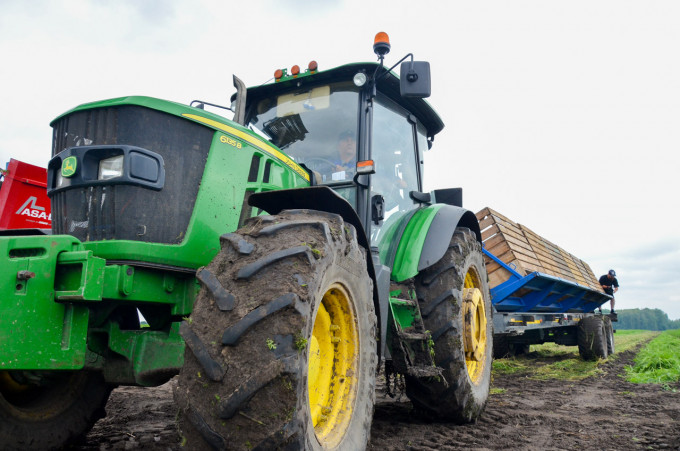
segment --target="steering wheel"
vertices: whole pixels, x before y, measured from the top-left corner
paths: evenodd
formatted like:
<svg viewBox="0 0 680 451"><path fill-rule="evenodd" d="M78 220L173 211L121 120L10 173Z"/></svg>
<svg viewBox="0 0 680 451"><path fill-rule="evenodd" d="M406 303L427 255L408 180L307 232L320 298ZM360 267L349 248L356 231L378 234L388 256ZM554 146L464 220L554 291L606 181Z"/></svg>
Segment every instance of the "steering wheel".
<svg viewBox="0 0 680 451"><path fill-rule="evenodd" d="M302 162L310 169L319 172L323 174L330 174L334 172L337 165L329 160L324 158L318 157L312 157L306 159Z"/></svg>

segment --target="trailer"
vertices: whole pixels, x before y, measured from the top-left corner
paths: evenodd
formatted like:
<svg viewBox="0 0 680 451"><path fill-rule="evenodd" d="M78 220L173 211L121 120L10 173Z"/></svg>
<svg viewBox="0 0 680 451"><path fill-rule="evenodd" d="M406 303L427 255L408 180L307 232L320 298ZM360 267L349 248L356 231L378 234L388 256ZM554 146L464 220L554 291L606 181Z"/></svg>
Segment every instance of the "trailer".
<svg viewBox="0 0 680 451"><path fill-rule="evenodd" d="M614 352L613 328L612 321L616 321L616 314L602 315L599 311L601 305L612 299L602 289L588 264L524 226L487 207L476 214L482 231L483 249L488 276L493 309L494 343L494 356L498 358L528 352L530 345L551 342L569 346L578 345L581 356L585 359L606 358Z"/></svg>

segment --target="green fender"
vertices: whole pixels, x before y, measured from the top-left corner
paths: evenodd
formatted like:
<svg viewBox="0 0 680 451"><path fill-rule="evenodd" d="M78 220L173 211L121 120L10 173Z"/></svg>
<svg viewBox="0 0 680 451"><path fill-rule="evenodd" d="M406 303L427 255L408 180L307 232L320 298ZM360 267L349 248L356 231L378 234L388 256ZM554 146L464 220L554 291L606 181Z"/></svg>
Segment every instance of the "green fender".
<svg viewBox="0 0 680 451"><path fill-rule="evenodd" d="M413 277L424 269L433 265L444 256L454 232L457 227L466 227L472 230L477 236L477 240L481 242L481 234L479 224L474 213L459 207L443 204L435 204L424 208L417 209L411 214L404 215L400 220L401 224L394 227L396 235L402 230L401 236L395 236L389 242L389 249L385 254L387 258L386 264L392 267L391 278L397 283Z"/></svg>

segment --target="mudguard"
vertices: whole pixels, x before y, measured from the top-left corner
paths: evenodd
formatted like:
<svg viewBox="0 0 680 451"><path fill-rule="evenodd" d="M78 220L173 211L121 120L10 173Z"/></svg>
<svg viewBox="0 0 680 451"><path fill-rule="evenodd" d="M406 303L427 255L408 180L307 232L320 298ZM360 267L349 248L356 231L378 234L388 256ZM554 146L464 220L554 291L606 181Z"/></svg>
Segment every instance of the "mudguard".
<svg viewBox="0 0 680 451"><path fill-rule="evenodd" d="M364 228L356 212L344 198L326 186L313 186L304 188L288 189L254 193L248 199L249 205L263 210L270 214L274 215L289 209L307 209L327 212L340 215L344 221L350 223L355 227L359 244L368 250L369 244Z"/></svg>
<svg viewBox="0 0 680 451"><path fill-rule="evenodd" d="M433 265L443 257L447 249L456 227L467 227L475 233L477 239L481 244L481 234L478 222L473 212L458 207L444 204L435 204L430 206L416 210L411 214L404 215L401 219L402 224L396 228L403 231L400 236L394 236L389 243L390 249L384 254L388 257L384 263L392 268L392 280L400 282L413 277L424 269Z"/></svg>

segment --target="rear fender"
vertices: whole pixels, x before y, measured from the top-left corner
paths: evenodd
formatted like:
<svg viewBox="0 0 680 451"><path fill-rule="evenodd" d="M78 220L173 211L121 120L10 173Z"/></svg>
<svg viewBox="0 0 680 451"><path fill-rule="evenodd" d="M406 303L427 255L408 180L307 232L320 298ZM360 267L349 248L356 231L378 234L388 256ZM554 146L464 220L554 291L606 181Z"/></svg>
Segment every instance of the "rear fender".
<svg viewBox="0 0 680 451"><path fill-rule="evenodd" d="M390 249L386 254L393 257L386 264L392 267L392 280L400 282L413 277L423 270L435 264L444 256L454 232L457 227L467 227L475 233L477 239L481 244L481 234L478 221L472 212L459 207L443 204L435 204L418 210L413 214L404 216L403 221L407 221L402 234L391 242Z"/></svg>

